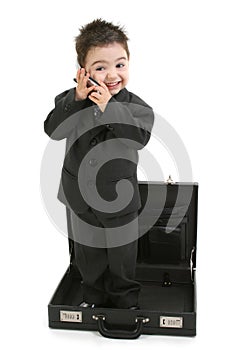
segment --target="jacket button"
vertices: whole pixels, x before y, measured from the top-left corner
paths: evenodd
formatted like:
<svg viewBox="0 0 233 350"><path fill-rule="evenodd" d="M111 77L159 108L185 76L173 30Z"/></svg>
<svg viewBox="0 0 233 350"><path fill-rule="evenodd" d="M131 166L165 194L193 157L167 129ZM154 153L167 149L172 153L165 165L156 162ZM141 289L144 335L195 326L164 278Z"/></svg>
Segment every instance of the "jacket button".
<svg viewBox="0 0 233 350"><path fill-rule="evenodd" d="M69 111L71 106L68 104L67 103L64 107L64 111L67 112Z"/></svg>
<svg viewBox="0 0 233 350"><path fill-rule="evenodd" d="M97 106L96 108L95 106L94 111L93 113L95 118L96 118L97 120L98 116L99 118L101 113L99 108Z"/></svg>
<svg viewBox="0 0 233 350"><path fill-rule="evenodd" d="M89 164L93 167L94 167L98 164L97 160L93 158L94 159L90 159L89 162Z"/></svg>
<svg viewBox="0 0 233 350"><path fill-rule="evenodd" d="M95 146L97 144L97 140L98 139L94 138L90 141L90 145Z"/></svg>
<svg viewBox="0 0 233 350"><path fill-rule="evenodd" d="M106 124L106 127L111 131L115 129L109 124Z"/></svg>

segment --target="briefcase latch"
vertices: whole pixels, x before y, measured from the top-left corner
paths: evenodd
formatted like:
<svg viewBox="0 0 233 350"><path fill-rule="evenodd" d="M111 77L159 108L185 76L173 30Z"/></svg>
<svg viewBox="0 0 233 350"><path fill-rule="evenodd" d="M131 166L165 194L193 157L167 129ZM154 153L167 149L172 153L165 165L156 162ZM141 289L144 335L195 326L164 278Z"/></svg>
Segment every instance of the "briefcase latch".
<svg viewBox="0 0 233 350"><path fill-rule="evenodd" d="M168 180L167 178L166 184L171 185L169 184L174 184L174 182L171 177L171 175L169 175Z"/></svg>
<svg viewBox="0 0 233 350"><path fill-rule="evenodd" d="M162 286L165 287L169 287L173 284L172 283L170 279L169 273L164 273Z"/></svg>

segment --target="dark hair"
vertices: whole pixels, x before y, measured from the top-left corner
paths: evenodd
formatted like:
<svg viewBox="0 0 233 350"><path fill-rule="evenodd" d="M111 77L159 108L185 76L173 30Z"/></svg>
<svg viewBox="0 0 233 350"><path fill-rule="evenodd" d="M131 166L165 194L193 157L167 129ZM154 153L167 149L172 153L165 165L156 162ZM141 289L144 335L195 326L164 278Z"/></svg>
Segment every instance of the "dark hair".
<svg viewBox="0 0 233 350"><path fill-rule="evenodd" d="M127 36L123 27L118 26L114 25L110 22L101 19L97 19L92 22L80 28L80 33L75 39L76 49L78 62L82 68L85 64L85 60L88 52L92 47L103 47L115 42L120 43L126 52L129 59L129 51L127 41L129 40Z"/></svg>

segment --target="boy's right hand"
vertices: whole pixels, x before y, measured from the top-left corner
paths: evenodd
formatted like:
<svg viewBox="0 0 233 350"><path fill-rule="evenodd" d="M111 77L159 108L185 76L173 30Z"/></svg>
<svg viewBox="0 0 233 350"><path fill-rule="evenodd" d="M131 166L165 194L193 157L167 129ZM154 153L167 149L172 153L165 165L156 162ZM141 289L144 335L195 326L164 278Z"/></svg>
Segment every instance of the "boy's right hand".
<svg viewBox="0 0 233 350"><path fill-rule="evenodd" d="M76 89L75 100L84 100L87 98L88 94L94 90L95 86L87 87L87 82L90 75L87 73L85 76L85 69L83 68L79 68L76 75L77 84Z"/></svg>

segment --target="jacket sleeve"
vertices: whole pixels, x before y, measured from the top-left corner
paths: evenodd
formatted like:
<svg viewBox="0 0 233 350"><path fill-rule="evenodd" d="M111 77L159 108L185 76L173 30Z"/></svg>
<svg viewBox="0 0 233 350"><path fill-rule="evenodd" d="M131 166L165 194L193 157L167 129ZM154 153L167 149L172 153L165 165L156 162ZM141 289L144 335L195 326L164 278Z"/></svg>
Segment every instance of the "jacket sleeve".
<svg viewBox="0 0 233 350"><path fill-rule="evenodd" d="M142 149L148 142L150 138L153 125L154 121L154 114L152 108L142 101L134 100L130 102L118 102L112 97L107 105L105 110L99 120L101 124L105 124L108 129L111 130L115 137L120 138L122 142L131 148L138 149Z"/></svg>
<svg viewBox="0 0 233 350"><path fill-rule="evenodd" d="M60 140L67 137L70 133L76 126L78 121L78 115L77 113L85 107L85 100L81 101L76 101L74 96L75 92L75 88L65 91L57 96L56 95L55 102L55 107L48 115L44 123L44 130L46 134L50 137L55 140Z"/></svg>

